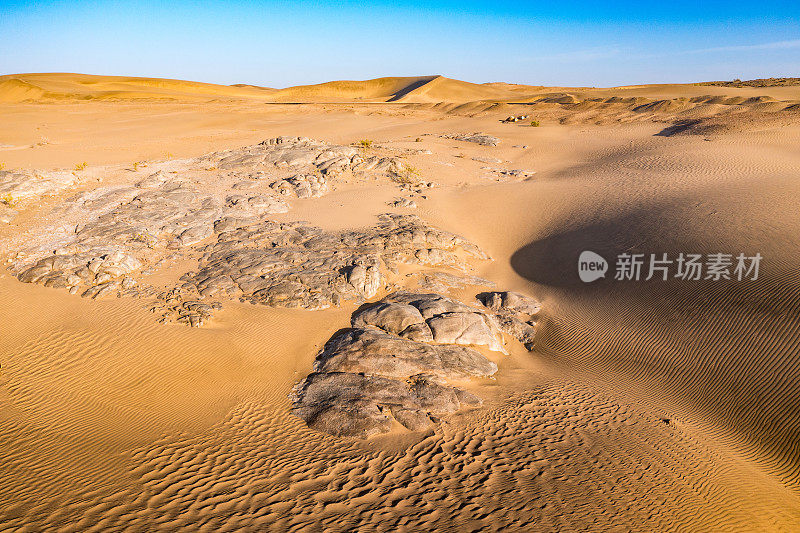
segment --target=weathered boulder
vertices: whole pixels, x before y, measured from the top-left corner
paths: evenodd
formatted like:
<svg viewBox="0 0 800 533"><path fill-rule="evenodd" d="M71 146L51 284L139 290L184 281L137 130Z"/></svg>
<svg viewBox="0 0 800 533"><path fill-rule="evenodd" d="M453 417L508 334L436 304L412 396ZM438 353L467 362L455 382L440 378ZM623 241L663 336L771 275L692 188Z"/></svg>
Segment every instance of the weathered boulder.
<svg viewBox="0 0 800 533"><path fill-rule="evenodd" d="M292 393L293 413L305 421L310 427L333 435L366 438L372 435L389 431L391 427L390 415L407 428L414 431L424 430L433 423L433 418L454 413L464 406L477 406L481 404L480 399L465 391L437 383L422 376L416 376L406 381L349 373L333 372L329 373L313 373L295 387Z"/></svg>
<svg viewBox="0 0 800 533"><path fill-rule="evenodd" d="M509 291L504 291L500 292L487 292L479 294L478 298L485 306L493 311L509 311L534 315L538 313L541 309L541 304L535 299L517 292Z"/></svg>
<svg viewBox="0 0 800 533"><path fill-rule="evenodd" d="M356 329L344 330L332 338L318 356L315 368L318 372L345 372L360 373L405 379L412 375L423 373L431 375L443 380L490 376L496 372L497 366L477 351L463 346L429 344L410 340L373 329Z"/></svg>
<svg viewBox="0 0 800 533"><path fill-rule="evenodd" d="M479 309L464 304L440 295L403 292L397 292L385 298L382 303L392 305L402 304L416 308L429 329L433 342L444 344L476 345L485 346L491 350L507 353L503 345L502 336L494 319ZM373 319L376 323L370 324L388 331L379 320ZM421 328L414 329L414 334L425 336L426 332L417 333ZM385 310L379 317L390 316Z"/></svg>
<svg viewBox="0 0 800 533"><path fill-rule="evenodd" d="M520 341L529 350L533 350L535 345L536 322L534 317L541 309L540 303L533 298L516 292L507 291L505 292L484 292L476 296L478 300L495 313L496 320L502 330Z"/></svg>
<svg viewBox="0 0 800 533"><path fill-rule="evenodd" d="M480 318L481 312L454 300L435 294L396 293L379 302L359 309L351 317L352 328L339 331L329 340L317 356L313 373L295 387L290 397L293 402L293 412L314 428L339 436L365 437L390 430L393 418L408 429L415 431L426 429L440 416L453 413L464 407L481 405L481 400L472 394L448 384L448 380L464 381L473 378L487 378L497 371L497 365L475 349L450 343L437 344L427 321L434 319L445 319L448 311L437 314L438 309L455 309Z"/></svg>

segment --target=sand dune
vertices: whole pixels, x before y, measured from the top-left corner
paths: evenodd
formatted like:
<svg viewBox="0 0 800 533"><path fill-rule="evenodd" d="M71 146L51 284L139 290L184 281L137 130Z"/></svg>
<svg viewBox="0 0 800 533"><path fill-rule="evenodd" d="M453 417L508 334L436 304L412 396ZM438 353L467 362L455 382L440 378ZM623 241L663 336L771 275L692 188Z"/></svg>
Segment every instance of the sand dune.
<svg viewBox="0 0 800 533"><path fill-rule="evenodd" d="M798 87L790 84L632 86L606 89L470 84L440 77L394 78L276 90L247 86L228 87L167 80L44 74L0 77L2 190L30 193L0 204L0 257L6 267L0 275L0 527L13 531L238 530L793 531L800 522L800 365L800 317L798 184ZM433 419L428 430L411 431L393 419L389 431L364 440L335 437L311 428L292 412L291 389L313 372L317 354L363 304L422 285L472 306L485 290L515 290L541 301L531 352L512 334L504 334L503 352L470 346L498 368L494 374L454 382L484 404ZM758 281L579 281L576 256L587 248L612 259L618 253L759 253L764 257ZM96 300L69 293L70 273L23 284L17 268L53 254L74 255L79 246L92 255L112 246L152 261L152 272L126 271L138 288ZM391 232L394 262L372 279L336 262L354 252L367 263L382 233L375 226L385 212L421 219ZM166 307L177 316L197 286L222 305L199 327L157 322ZM293 294L232 288L254 282L257 267L314 290ZM331 288L350 278L382 284L365 302L352 297L352 281L336 306ZM208 255L213 251L249 256L262 247L290 258L303 272L279 265L271 255L249 261ZM272 233L247 233L256 208L266 210ZM76 272L101 284L103 258ZM541 121L541 127L500 121L523 113ZM284 134L319 138L318 144L273 139ZM316 310L282 308L281 301L324 308ZM111 213L114 224L97 227L97 220Z"/></svg>
<svg viewBox="0 0 800 533"><path fill-rule="evenodd" d="M757 127L758 123L780 120L787 114L794 116L800 111L800 84L722 84L647 85L605 89L542 87L497 83L476 84L437 76L379 78L365 81L338 81L279 89L273 89L243 84L229 86L164 79L56 73L52 74L24 74L0 76L0 102L117 101L155 100L180 102L219 101L287 103L371 104L384 103L402 104L409 108L472 116L500 113L535 115L539 118L552 119L565 123L623 123L639 121L671 121L674 128L665 129L665 134L684 133L702 134Z"/></svg>
<svg viewBox="0 0 800 533"><path fill-rule="evenodd" d="M249 86L227 86L168 79L107 76L61 73L48 73L46 74L24 74L0 76L0 102L25 102L71 100L124 100L151 99L196 101L202 99L240 99L259 98L266 90Z"/></svg>

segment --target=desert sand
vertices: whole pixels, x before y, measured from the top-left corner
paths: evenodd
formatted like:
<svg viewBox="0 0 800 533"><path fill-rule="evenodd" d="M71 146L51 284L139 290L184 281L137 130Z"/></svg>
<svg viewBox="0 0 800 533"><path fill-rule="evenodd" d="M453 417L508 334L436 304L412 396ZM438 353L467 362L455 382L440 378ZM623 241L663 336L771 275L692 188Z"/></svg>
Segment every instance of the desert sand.
<svg viewBox="0 0 800 533"><path fill-rule="evenodd" d="M475 84L434 76L331 83L283 89L77 74L20 74L0 77L0 297L0 530L7 531L353 531L790 531L800 529L800 269L799 265L800 84L786 80L733 84L646 85L609 88L534 87L501 83ZM576 259L587 248L610 258L619 253L759 253L763 258L758 280L579 281Z"/></svg>

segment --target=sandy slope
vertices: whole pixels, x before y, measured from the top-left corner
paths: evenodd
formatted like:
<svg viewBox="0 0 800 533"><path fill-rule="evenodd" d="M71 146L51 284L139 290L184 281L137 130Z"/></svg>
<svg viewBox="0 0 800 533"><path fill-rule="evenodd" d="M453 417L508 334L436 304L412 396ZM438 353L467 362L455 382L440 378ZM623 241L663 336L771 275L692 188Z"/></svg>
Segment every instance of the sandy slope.
<svg viewBox="0 0 800 533"><path fill-rule="evenodd" d="M800 526L798 399L800 323L798 184L800 127L792 111L760 111L746 100L763 94L784 102L799 98L796 87L748 88L668 86L610 89L591 97L660 100L724 95L740 103L695 103L634 112L637 102L541 103L533 108L542 128L499 123L508 113L530 113L531 106L457 108L427 105L441 98L430 81L405 94L422 103L405 106L268 106L245 102L212 104L93 102L2 105L0 161L8 168L68 168L86 159L94 177L80 187L132 181L134 161L187 157L253 143L280 134L301 134L343 144L367 137L388 146L429 149L431 154L408 157L426 178L438 183L416 211L426 221L474 240L495 259L476 272L503 287L533 294L545 305L534 353L514 343L495 380L474 386L486 407L451 417L429 434L395 433L360 443L312 432L289 412L288 391L309 372L317 349L346 321L354 306L316 312L230 305L201 329L157 324L138 300L87 301L59 290L21 283L5 272L0 277L0 521L9 530L97 531L318 529L596 531L788 531ZM611 256L622 251L762 253L762 276L757 282L580 282L574 272L577 253L586 248ZM331 228L370 225L397 191L392 184L354 186L298 205L289 215ZM5 254L63 195L27 208L11 225L0 226L0 251ZM655 135L694 111L725 126L704 135ZM475 157L503 159L503 167L536 170L534 180L495 182ZM502 144L491 148L442 138L438 134L476 131L498 135ZM415 81L395 79L359 95L388 100ZM585 101L584 89L545 90ZM476 291L468 286L453 295L467 300Z"/></svg>
<svg viewBox="0 0 800 533"><path fill-rule="evenodd" d="M114 76L103 76L63 73L48 73L46 74L21 74L0 76L0 102L67 100L89 100L150 99L173 100L239 99L260 98L271 90L250 86L227 86L179 80Z"/></svg>

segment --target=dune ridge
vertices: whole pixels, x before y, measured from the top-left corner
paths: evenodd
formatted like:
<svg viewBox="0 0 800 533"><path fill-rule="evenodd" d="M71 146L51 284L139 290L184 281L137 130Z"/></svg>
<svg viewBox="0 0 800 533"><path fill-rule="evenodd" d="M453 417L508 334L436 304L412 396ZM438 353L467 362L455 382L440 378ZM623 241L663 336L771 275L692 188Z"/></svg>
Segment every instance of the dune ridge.
<svg viewBox="0 0 800 533"><path fill-rule="evenodd" d="M148 101L177 102L227 101L244 103L365 105L376 106L390 104L409 109L470 116L536 115L537 119L550 119L565 123L605 124L639 122L667 122L663 135L705 135L760 128L761 124L795 118L800 112L800 85L782 83L722 84L715 82L693 84L628 86L609 89L530 86L496 82L479 84L452 79L442 76L388 77L359 81L346 80L278 89L259 87L242 83L228 86L170 79L56 73L0 75L0 103L49 103L73 101L100 102Z"/></svg>

